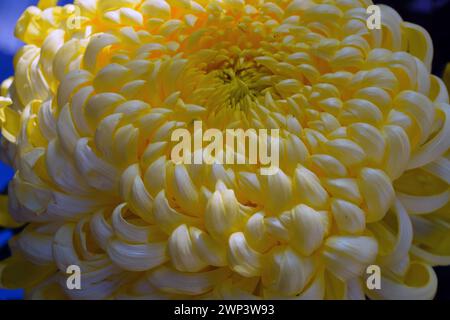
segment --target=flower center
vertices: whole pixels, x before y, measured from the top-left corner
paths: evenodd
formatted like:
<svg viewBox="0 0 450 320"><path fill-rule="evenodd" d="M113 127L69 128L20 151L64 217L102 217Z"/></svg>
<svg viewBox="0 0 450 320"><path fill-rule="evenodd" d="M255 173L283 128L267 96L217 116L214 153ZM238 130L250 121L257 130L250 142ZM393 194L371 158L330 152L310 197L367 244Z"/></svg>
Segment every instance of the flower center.
<svg viewBox="0 0 450 320"><path fill-rule="evenodd" d="M207 77L212 81L206 84L209 92L207 100L202 102L208 109L211 115L218 117L225 114L233 114L240 119L248 117L252 109L257 104L259 99L264 96L265 90L272 85L267 80L270 71L258 64L251 58L238 57L227 61L221 64L215 65L207 71Z"/></svg>
<svg viewBox="0 0 450 320"><path fill-rule="evenodd" d="M226 104L227 107L240 110L245 112L255 100L257 93L251 86L251 82L249 80L251 77L252 71L243 69L239 69L235 71L234 69L228 69L223 71L220 77L223 81L224 85L227 87L228 97Z"/></svg>

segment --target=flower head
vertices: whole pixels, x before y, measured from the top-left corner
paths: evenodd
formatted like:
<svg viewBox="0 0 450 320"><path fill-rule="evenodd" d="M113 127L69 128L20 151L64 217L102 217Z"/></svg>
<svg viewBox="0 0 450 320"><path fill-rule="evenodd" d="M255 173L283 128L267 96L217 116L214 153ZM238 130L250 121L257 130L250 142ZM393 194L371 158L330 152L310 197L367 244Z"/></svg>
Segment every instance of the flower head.
<svg viewBox="0 0 450 320"><path fill-rule="evenodd" d="M56 1L41 1L39 7L29 7L17 23L16 34L26 44L15 57L15 77L3 83L0 104L3 154L17 170L9 189L9 212L16 221L28 224L12 243L13 256L2 263L1 285L25 287L30 298L292 298L307 299L364 298L433 298L437 284L432 266L450 264L450 154L450 109L447 89L440 78L430 75L432 44L426 30L404 21L393 9L382 5L382 30L368 30L366 23L369 0L145 0L76 0L74 5L54 6ZM192 122L200 120L205 128L279 129L280 167L275 175L259 175L259 165L175 164L171 161L171 132L183 127L195 134ZM66 286L67 266L79 265L82 272L82 290L69 290ZM369 290L366 285L366 267L379 264L382 274L380 290Z"/></svg>

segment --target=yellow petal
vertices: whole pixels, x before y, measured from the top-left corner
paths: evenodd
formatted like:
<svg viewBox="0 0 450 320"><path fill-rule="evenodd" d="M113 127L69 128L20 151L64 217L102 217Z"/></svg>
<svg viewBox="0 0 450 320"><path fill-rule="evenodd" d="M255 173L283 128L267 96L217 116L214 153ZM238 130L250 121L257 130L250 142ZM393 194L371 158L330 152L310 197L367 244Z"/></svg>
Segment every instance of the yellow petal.
<svg viewBox="0 0 450 320"><path fill-rule="evenodd" d="M8 228L16 228L22 225L23 224L15 222L8 212L8 200L7 196L4 196L0 195L0 226Z"/></svg>
<svg viewBox="0 0 450 320"><path fill-rule="evenodd" d="M0 263L0 286L11 289L26 288L32 288L52 274L56 272L56 268L53 266L44 265L44 266L35 265L19 256L14 256L5 260Z"/></svg>

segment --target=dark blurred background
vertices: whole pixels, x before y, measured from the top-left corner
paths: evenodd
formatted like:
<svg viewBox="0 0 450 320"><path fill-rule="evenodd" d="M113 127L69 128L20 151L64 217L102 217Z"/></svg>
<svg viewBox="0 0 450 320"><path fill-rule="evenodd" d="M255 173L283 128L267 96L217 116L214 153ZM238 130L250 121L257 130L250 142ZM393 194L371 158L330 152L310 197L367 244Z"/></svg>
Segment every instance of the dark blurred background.
<svg viewBox="0 0 450 320"><path fill-rule="evenodd" d="M446 62L450 62L450 0L374 0L375 4L387 4L396 9L404 20L418 24L425 28L431 35L434 45L433 73L441 77L443 72ZM26 7L37 4L38 0L0 0L0 82L13 74L13 56L16 51L21 45L20 41L14 38L13 34L15 23L18 19ZM441 300L450 300L450 267L441 267L436 269L439 279L439 287L436 299ZM9 250L7 246L7 242L14 233L14 230L0 229L0 260L10 255ZM8 181L12 178L13 172L9 167L0 162L0 193L6 194ZM19 299L23 298L23 290L6 290L0 289L0 299ZM72 0L60 0L58 4L63 4L72 3Z"/></svg>

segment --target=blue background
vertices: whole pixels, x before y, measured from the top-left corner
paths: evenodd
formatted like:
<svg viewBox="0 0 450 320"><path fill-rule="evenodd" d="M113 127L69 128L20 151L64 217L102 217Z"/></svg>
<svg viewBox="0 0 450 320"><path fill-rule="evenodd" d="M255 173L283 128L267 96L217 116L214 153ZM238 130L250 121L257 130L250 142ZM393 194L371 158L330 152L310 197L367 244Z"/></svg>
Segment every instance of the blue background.
<svg viewBox="0 0 450 320"><path fill-rule="evenodd" d="M435 55L433 63L433 73L440 76L446 63L450 61L450 39L448 21L450 17L450 0L379 0L374 3L383 3L388 4L395 8L405 20L417 23L426 28L432 36L435 47ZM16 22L26 7L37 4L38 0L0 0L0 82L13 74L13 57L15 52L21 45L20 41L14 38L13 33ZM440 282L437 298L444 299L450 299L450 273L448 268L436 268ZM7 242L14 233L14 231L0 228L0 260L10 255L7 246ZM6 193L7 184L13 175L13 171L7 166L0 162L0 193ZM23 298L23 290L6 290L0 289L0 299L19 299ZM63 4L72 3L72 0L63 0L58 3Z"/></svg>

